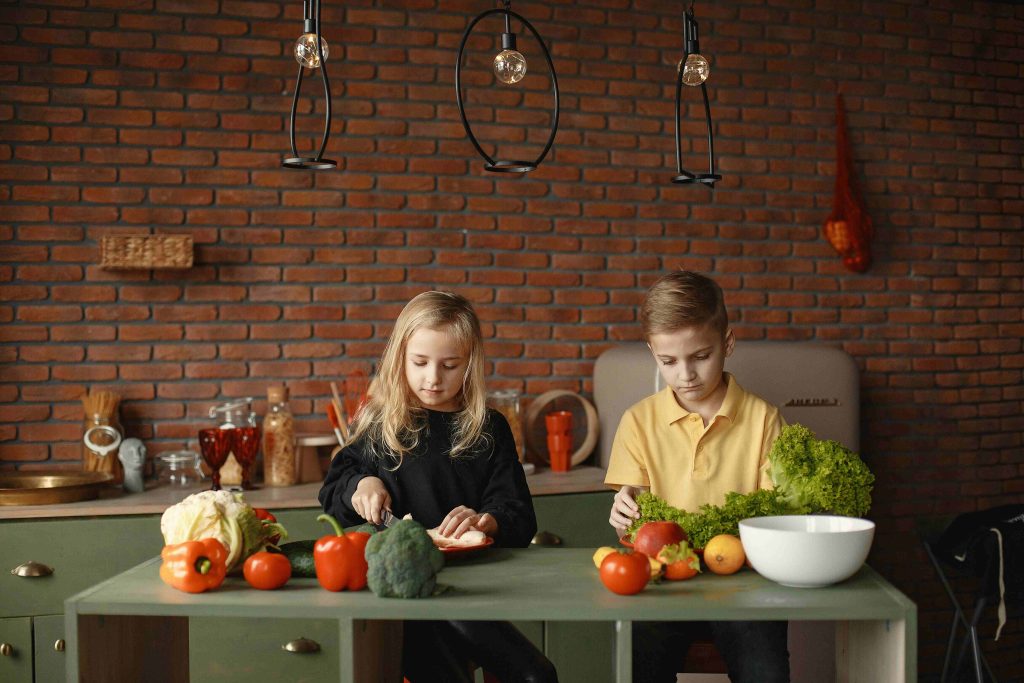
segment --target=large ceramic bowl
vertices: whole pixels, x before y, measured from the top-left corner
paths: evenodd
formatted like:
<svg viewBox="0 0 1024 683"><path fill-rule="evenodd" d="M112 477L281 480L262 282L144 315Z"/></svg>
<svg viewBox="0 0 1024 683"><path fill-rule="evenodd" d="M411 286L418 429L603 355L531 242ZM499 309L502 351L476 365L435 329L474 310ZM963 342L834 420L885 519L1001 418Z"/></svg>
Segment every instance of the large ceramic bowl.
<svg viewBox="0 0 1024 683"><path fill-rule="evenodd" d="M875 526L873 522L859 518L818 515L795 515L753 518L739 521L739 531L745 554L755 570L767 578L785 586L800 587L822 587L842 581L853 575L863 564L871 547Z"/></svg>

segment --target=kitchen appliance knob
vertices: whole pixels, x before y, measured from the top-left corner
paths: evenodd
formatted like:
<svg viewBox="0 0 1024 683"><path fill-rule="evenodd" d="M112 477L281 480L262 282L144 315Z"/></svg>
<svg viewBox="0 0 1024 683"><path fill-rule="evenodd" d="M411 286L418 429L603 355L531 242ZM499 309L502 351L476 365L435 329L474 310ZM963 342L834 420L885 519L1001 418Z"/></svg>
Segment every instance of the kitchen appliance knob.
<svg viewBox="0 0 1024 683"><path fill-rule="evenodd" d="M16 567L10 571L11 574L21 577L31 578L44 577L54 574L54 569L45 564L33 561L28 561Z"/></svg>
<svg viewBox="0 0 1024 683"><path fill-rule="evenodd" d="M531 544L542 546L557 546L562 545L562 539L557 535L548 531L544 530L536 534L531 541Z"/></svg>
<svg viewBox="0 0 1024 683"><path fill-rule="evenodd" d="M57 652L65 652L65 639L57 639L54 644L54 650Z"/></svg>
<svg viewBox="0 0 1024 683"><path fill-rule="evenodd" d="M14 653L14 648L8 643L4 642L5 643L0 643L0 656L10 656Z"/></svg>
<svg viewBox="0 0 1024 683"><path fill-rule="evenodd" d="M312 654L320 651L320 646L316 641L302 637L291 641L282 646L282 649L288 652L300 654Z"/></svg>

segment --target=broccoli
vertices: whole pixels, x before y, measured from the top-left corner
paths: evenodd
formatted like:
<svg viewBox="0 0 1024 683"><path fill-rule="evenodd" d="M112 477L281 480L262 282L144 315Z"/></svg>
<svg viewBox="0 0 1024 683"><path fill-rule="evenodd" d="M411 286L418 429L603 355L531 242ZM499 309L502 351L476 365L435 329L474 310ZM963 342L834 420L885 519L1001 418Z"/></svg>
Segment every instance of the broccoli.
<svg viewBox="0 0 1024 683"><path fill-rule="evenodd" d="M631 524L626 533L631 536L644 522L661 520L675 521L686 531L693 548L701 548L715 535L726 533L738 536L738 521L752 517L797 514L829 513L848 516L862 516L869 511L874 477L859 456L835 441L819 441L807 427L796 424L784 427L772 446L769 457L774 490L760 490L749 494L727 493L725 503L720 506L706 504L693 513L674 508L652 493L642 493L636 497L641 516Z"/></svg>
<svg viewBox="0 0 1024 683"><path fill-rule="evenodd" d="M420 598L432 595L436 585L436 576L444 564L443 554L437 549L423 526L414 520L398 520L392 527L372 536L366 544L365 555L368 565L368 585L375 594L381 597Z"/></svg>
<svg viewBox="0 0 1024 683"><path fill-rule="evenodd" d="M785 426L773 444L769 455L771 476L776 489L794 510L804 513L827 512L848 516L863 516L871 506L871 493L874 477L858 455L835 441L818 440L808 428L798 424Z"/></svg>

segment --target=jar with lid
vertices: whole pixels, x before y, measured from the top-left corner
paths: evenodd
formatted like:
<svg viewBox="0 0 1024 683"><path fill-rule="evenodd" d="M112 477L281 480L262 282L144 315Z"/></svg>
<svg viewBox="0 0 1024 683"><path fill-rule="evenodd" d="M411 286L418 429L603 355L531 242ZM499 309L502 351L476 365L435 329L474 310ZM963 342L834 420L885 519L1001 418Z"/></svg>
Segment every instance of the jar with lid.
<svg viewBox="0 0 1024 683"><path fill-rule="evenodd" d="M296 483L298 476L296 442L294 428L294 419L288 405L288 389L282 385L270 386L267 391L268 409L263 421L262 440L262 447L264 459L264 483L268 486L290 486Z"/></svg>
<svg viewBox="0 0 1024 683"><path fill-rule="evenodd" d="M204 478L200 465L200 456L198 452L191 450L180 450L162 454L159 458L159 464L158 479L161 484L174 487L188 487L198 485Z"/></svg>
<svg viewBox="0 0 1024 683"><path fill-rule="evenodd" d="M515 389L504 389L487 392L486 397L487 405L501 413L509 423L514 439L518 456L521 463L524 459L525 453L523 445L523 432L520 411L520 392Z"/></svg>

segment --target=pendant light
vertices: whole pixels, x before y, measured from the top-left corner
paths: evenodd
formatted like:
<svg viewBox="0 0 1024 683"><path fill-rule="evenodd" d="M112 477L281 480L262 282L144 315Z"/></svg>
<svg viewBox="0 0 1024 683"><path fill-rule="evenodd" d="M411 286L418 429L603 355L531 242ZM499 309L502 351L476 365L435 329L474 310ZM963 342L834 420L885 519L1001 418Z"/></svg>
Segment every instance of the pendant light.
<svg viewBox="0 0 1024 683"><path fill-rule="evenodd" d="M689 9L684 11L684 54L678 65L676 77L675 118L676 176L671 179L673 183L682 184L699 183L707 185L713 189L715 183L723 177L715 172L713 129L706 83L710 70L709 61L700 53L698 25L693 12L693 1ZM708 159L709 169L707 173L694 173L684 169L682 163L681 123L682 93L684 85L691 87L700 87L703 98L705 117L708 134Z"/></svg>
<svg viewBox="0 0 1024 683"><path fill-rule="evenodd" d="M458 108L468 138L485 162L484 169L491 172L508 173L525 173L536 169L548 153L553 143L559 120L559 94L556 73L548 50L541 36L525 18L511 9L511 0L503 0L503 7L485 11L478 15L469 23L462 38L457 57L455 77L455 84ZM527 60L517 48L516 34L512 31L511 20L515 19L534 36L542 51L549 68L554 99L554 109L550 134L540 155L533 161L511 160L496 160L485 152L473 133L465 111L462 83L462 70L463 58L468 40L475 26L483 19L496 14L504 15L504 31L501 36L501 50L493 60L494 73L499 82L512 87L521 82L527 72Z"/></svg>
<svg viewBox="0 0 1024 683"><path fill-rule="evenodd" d="M299 65L298 74L291 109L289 127L291 150L291 157L283 159L282 166L299 169L314 170L324 170L336 168L338 162L324 157L330 134L332 111L332 101L326 65L329 49L327 42L320 33L320 0L303 0L303 16L304 28L303 33L294 44L294 56ZM325 93L326 107L323 137L315 157L299 156L296 146L296 112L304 73L307 68L313 70L319 70Z"/></svg>

